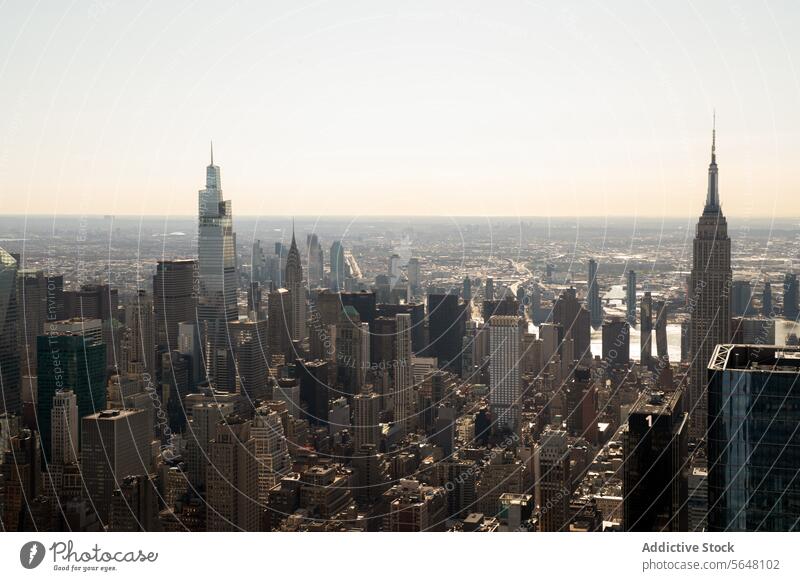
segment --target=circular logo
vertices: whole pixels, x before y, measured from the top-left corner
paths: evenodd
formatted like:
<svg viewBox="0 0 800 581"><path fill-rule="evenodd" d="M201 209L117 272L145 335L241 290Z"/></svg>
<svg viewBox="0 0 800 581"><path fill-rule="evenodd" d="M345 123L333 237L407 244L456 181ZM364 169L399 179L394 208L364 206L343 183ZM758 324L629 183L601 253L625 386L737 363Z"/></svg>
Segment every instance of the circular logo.
<svg viewBox="0 0 800 581"><path fill-rule="evenodd" d="M43 544L37 541L30 541L23 545L20 551L20 561L23 567L27 569L33 569L40 565L45 556L45 548Z"/></svg>

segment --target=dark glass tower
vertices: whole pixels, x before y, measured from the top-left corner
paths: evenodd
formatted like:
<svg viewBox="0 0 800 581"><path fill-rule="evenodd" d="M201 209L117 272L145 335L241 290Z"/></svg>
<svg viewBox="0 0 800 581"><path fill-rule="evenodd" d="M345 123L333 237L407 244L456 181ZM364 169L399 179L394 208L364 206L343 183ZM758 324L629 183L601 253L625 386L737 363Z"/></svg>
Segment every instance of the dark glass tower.
<svg viewBox="0 0 800 581"><path fill-rule="evenodd" d="M783 317L794 322L800 317L799 300L800 295L797 275L793 273L786 273L783 288L784 293L783 304Z"/></svg>
<svg viewBox="0 0 800 581"><path fill-rule="evenodd" d="M465 310L457 294L430 294L428 298L428 313L429 339L428 354L438 358L440 367L449 367L455 370L460 370L461 362L462 339L465 333Z"/></svg>
<svg viewBox="0 0 800 581"><path fill-rule="evenodd" d="M709 529L715 531L794 531L800 530L800 422L800 346L787 347L725 344L717 346L708 368L709 377L708 456L709 475L708 485Z"/></svg>
<svg viewBox="0 0 800 581"><path fill-rule="evenodd" d="M688 493L687 428L688 418L682 407L682 391L677 391L666 395L660 393L644 394L636 404L628 419L628 425L623 435L624 460L623 471L623 493L624 531L644 532L677 531L688 531Z"/></svg>
<svg viewBox="0 0 800 581"><path fill-rule="evenodd" d="M602 324L603 318L603 311L599 291L599 285L597 279L597 273L598 267L597 263L594 259L590 259L588 270L588 298L587 298L589 310L591 317L591 326L598 329Z"/></svg>
<svg viewBox="0 0 800 581"><path fill-rule="evenodd" d="M16 296L17 290L17 261L7 252L0 247L0 413L4 412L19 415L21 411L21 400L20 391L21 385L19 352L17 343L18 317Z"/></svg>
<svg viewBox="0 0 800 581"><path fill-rule="evenodd" d="M61 334L41 335L37 339L38 383L37 419L45 456L49 457L51 442L51 413L54 395L67 387L76 394L79 418L105 410L106 404L106 376L105 372L106 346L95 334L76 332L65 332Z"/></svg>
<svg viewBox="0 0 800 581"><path fill-rule="evenodd" d="M179 323L186 322L194 322L196 318L196 300L194 284L198 265L196 261L186 259L158 260L153 280L153 296L156 337L156 346L165 351L171 351L178 348L178 337Z"/></svg>
<svg viewBox="0 0 800 581"><path fill-rule="evenodd" d="M731 333L730 292L732 278L731 263L731 243L727 233L727 222L721 210L718 186L718 170L716 161L714 132L712 139L711 161L708 172L708 188L705 206L697 225L693 246L693 263L689 283L689 308L691 315L689 331L690 384L688 408L691 420L690 435L696 439L705 438L708 410L707 379L707 367L716 345L729 342Z"/></svg>
<svg viewBox="0 0 800 581"><path fill-rule="evenodd" d="M636 325L636 274L634 270L629 270L627 275L626 294L626 317L629 325L634 326Z"/></svg>

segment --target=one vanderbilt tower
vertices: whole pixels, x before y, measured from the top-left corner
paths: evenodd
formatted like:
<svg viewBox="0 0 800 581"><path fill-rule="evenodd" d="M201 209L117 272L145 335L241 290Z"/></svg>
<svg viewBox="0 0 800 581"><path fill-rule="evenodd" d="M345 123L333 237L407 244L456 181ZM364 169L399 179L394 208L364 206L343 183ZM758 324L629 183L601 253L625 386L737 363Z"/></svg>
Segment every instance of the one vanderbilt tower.
<svg viewBox="0 0 800 581"><path fill-rule="evenodd" d="M717 344L724 344L730 341L731 328L729 292L732 277L731 264L731 245L727 230L727 222L722 212L720 204L715 146L715 126L712 135L711 161L708 171L708 188L704 210L698 221L693 246L693 263L689 282L690 310L691 316L689 333L690 359L690 394L688 410L690 414L690 436L696 439L704 438L707 430L708 388L708 364Z"/></svg>
<svg viewBox="0 0 800 581"><path fill-rule="evenodd" d="M220 168L214 164L212 143L211 150L211 160L206 172L206 187L199 192L198 264L199 274L198 320L201 327L205 372L213 388L224 391L235 391L235 367L227 336L227 323L238 319L235 238L233 231L231 201L222 199Z"/></svg>

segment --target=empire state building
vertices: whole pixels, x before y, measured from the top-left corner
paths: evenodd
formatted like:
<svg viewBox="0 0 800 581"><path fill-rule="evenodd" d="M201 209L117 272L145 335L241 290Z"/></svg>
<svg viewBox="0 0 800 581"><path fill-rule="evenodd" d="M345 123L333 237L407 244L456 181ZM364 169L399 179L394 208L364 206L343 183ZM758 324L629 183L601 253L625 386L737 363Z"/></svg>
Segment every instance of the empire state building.
<svg viewBox="0 0 800 581"><path fill-rule="evenodd" d="M693 246L693 263L689 283L689 309L691 316L689 331L690 367L689 411L691 420L690 435L697 439L705 437L707 428L708 392L708 371L709 362L716 345L730 342L731 331L730 299L729 294L732 279L731 262L731 243L727 233L727 222L721 210L718 185L718 169L716 161L714 128L712 135L711 161L708 172L708 189L704 210L698 221Z"/></svg>

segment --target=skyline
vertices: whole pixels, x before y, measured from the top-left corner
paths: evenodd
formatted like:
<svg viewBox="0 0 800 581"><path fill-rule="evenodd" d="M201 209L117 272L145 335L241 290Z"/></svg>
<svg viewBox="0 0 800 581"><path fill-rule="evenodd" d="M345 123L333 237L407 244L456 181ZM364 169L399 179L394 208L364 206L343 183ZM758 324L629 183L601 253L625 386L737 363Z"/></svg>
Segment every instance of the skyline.
<svg viewBox="0 0 800 581"><path fill-rule="evenodd" d="M587 216L692 217L702 208L713 112L716 108L722 204L730 218L800 215L800 170L794 162L800 152L800 115L795 106L800 89L794 61L798 40L791 34L800 12L788 3L741 6L715 2L702 5L548 7L514 3L500 15L479 4L443 3L432 9L416 1L400 7L383 3L256 6L247 3L216 12L207 3L142 8L107 4L71 9L53 4L45 11L14 1L0 27L0 81L12 89L0 95L0 181L6 194L5 214L192 215L210 138L217 143L216 160L226 173L223 188L237 215L486 216Z"/></svg>

